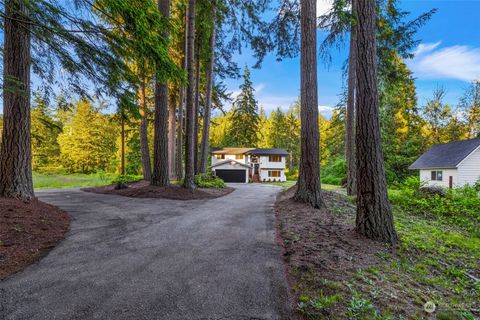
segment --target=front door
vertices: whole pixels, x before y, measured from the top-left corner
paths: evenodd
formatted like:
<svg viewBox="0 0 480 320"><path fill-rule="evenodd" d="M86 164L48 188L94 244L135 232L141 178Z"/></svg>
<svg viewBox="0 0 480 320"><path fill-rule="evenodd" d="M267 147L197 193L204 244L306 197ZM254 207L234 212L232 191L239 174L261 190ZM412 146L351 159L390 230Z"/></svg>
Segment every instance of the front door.
<svg viewBox="0 0 480 320"><path fill-rule="evenodd" d="M254 175L258 175L259 173L259 164L257 163L255 164L254 165Z"/></svg>

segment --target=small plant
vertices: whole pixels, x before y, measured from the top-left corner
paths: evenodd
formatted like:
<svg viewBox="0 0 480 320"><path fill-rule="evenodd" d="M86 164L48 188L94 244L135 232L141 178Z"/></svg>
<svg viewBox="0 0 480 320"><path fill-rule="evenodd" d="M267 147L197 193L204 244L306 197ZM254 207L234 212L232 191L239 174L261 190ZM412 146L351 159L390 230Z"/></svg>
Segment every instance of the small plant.
<svg viewBox="0 0 480 320"><path fill-rule="evenodd" d="M225 182L220 178L210 173L206 173L208 174L199 174L194 177L194 182L198 187L203 188L215 188L220 189L225 188Z"/></svg>
<svg viewBox="0 0 480 320"><path fill-rule="evenodd" d="M308 317L312 317L316 314L331 307L339 302L341 297L340 294L329 295L325 295L321 292L316 298L310 298L307 294L302 294L299 298L298 309L301 313Z"/></svg>

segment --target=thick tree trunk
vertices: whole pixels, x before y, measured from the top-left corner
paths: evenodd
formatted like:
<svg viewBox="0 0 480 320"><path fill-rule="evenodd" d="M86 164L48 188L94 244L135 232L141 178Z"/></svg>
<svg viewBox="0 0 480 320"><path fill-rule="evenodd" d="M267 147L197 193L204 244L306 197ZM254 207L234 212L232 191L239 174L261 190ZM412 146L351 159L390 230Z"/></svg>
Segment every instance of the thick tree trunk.
<svg viewBox="0 0 480 320"><path fill-rule="evenodd" d="M176 133L175 135L176 127L176 105L173 100L172 103L170 103L168 119L169 126L168 133L168 146L169 154L168 152L169 162L169 175L172 180L176 179L175 161L176 147Z"/></svg>
<svg viewBox="0 0 480 320"><path fill-rule="evenodd" d="M157 79L155 87L155 112L154 129L155 127L154 136L154 163L151 184L157 186L165 186L169 185L169 170L168 147L168 83L160 83ZM162 15L167 18L169 17L170 5L170 0L158 0L158 7L161 14Z"/></svg>
<svg viewBox="0 0 480 320"><path fill-rule="evenodd" d="M140 131L140 141L141 155L142 171L144 180L151 181L151 163L149 150L148 139L148 128L146 100L146 85L143 79L139 91L140 112L141 116Z"/></svg>
<svg viewBox="0 0 480 320"><path fill-rule="evenodd" d="M203 122L202 139L201 148L200 173L206 173L209 150L209 142L210 120L211 114L212 94L214 78L215 47L216 39L216 18L215 20L217 9L217 0L213 0L212 3L212 16L214 17L212 22L213 26L209 46L210 51L210 55L207 66L206 73L206 88L205 105L203 115Z"/></svg>
<svg viewBox="0 0 480 320"><path fill-rule="evenodd" d="M196 175L199 171L198 151L199 137L198 139L199 131L199 111L200 91L199 89L201 72L200 67L200 58L201 50L199 42L199 38L198 41L196 51L196 66L195 93L194 129L194 157L195 173Z"/></svg>
<svg viewBox="0 0 480 320"><path fill-rule="evenodd" d="M317 62L316 47L317 43L316 28L316 0L302 0L301 3L301 158L297 186L297 190L294 197L296 201L307 203L316 208L322 208L324 204L321 193L320 176L319 143L318 105L317 76Z"/></svg>
<svg viewBox="0 0 480 320"><path fill-rule="evenodd" d="M356 83L356 75L355 71L356 67L356 28L353 24L351 30L350 45L349 62L348 85L348 92L346 114L345 150L345 154L347 167L347 182L346 189L348 195L356 195L356 177L355 154L355 146L354 142L355 138L355 105ZM352 0L352 15L356 17L355 8L355 4L356 0Z"/></svg>
<svg viewBox="0 0 480 320"><path fill-rule="evenodd" d="M195 100L194 73L194 67L195 59L194 55L195 41L194 37L195 35L195 0L188 0L188 29L187 44L188 48L187 53L187 63L188 83L187 90L186 113L185 165L185 170L184 187L192 190L195 186L194 181L195 166L194 159L194 107Z"/></svg>
<svg viewBox="0 0 480 320"><path fill-rule="evenodd" d="M392 212L388 199L381 143L378 103L378 91L375 36L376 28L376 0L363 0L356 3L357 19L356 29L357 33L357 66L356 70L357 78L356 139L357 193L357 205L356 230L369 238L388 242L394 244L399 240L394 228Z"/></svg>
<svg viewBox="0 0 480 320"><path fill-rule="evenodd" d="M0 196L25 200L34 198L32 178L32 165L30 123L30 69L31 61L29 24L24 22L28 19L28 12L22 1L9 0L4 3L5 11L4 29L3 80L3 129L0 156Z"/></svg>

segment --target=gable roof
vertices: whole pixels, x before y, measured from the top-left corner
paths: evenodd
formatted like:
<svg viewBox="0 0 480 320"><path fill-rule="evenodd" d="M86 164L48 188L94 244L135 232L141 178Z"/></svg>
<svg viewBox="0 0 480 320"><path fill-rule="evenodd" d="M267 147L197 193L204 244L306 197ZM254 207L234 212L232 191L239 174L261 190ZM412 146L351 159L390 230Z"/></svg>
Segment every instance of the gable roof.
<svg viewBox="0 0 480 320"><path fill-rule="evenodd" d="M232 159L228 159L217 163L211 166L213 167L211 168L216 167L225 164L230 163L228 164L236 165L240 165L247 168L250 168L250 166L244 163L242 163L238 161Z"/></svg>
<svg viewBox="0 0 480 320"><path fill-rule="evenodd" d="M217 148L219 149L214 149L212 150L212 154L226 154L231 155L244 154L251 150L254 150L254 148Z"/></svg>
<svg viewBox="0 0 480 320"><path fill-rule="evenodd" d="M258 148L248 152L248 154L257 155L284 155L286 156L290 154L286 151L282 149L266 148Z"/></svg>
<svg viewBox="0 0 480 320"><path fill-rule="evenodd" d="M211 154L223 154L234 155L241 154L262 155L285 155L285 156L289 154L288 152L282 149L266 148L216 148L212 148Z"/></svg>
<svg viewBox="0 0 480 320"><path fill-rule="evenodd" d="M480 146L480 138L476 138L476 139L457 141L449 143L435 145L412 164L408 169L418 169L441 168L455 168L467 157Z"/></svg>

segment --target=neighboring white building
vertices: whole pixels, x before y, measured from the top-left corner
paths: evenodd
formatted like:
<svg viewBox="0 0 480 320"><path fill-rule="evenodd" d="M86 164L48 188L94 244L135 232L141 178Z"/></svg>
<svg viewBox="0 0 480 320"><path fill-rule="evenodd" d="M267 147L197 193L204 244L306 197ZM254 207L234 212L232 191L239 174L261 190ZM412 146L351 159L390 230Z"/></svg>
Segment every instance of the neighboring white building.
<svg viewBox="0 0 480 320"><path fill-rule="evenodd" d="M285 150L279 149L243 148L223 148L212 151L212 170L215 175L221 178L226 182L239 182L244 183L266 181L286 181L285 171L286 165L286 157L288 154Z"/></svg>
<svg viewBox="0 0 480 320"><path fill-rule="evenodd" d="M409 169L420 170L420 177L421 181L425 182L430 186L454 187L474 184L480 180L480 138L468 140L451 142L451 143L435 145L410 166Z"/></svg>

